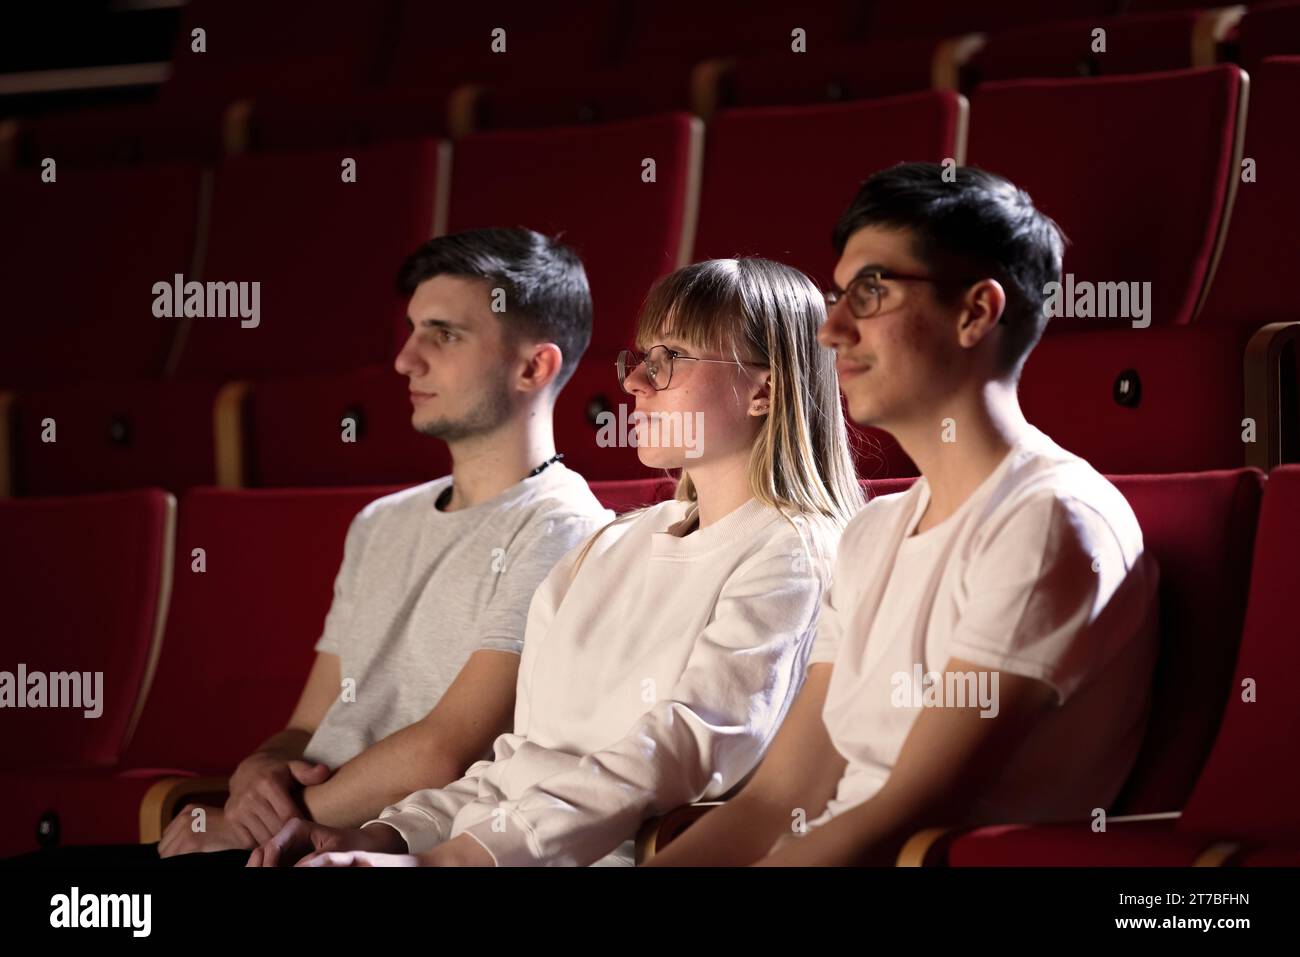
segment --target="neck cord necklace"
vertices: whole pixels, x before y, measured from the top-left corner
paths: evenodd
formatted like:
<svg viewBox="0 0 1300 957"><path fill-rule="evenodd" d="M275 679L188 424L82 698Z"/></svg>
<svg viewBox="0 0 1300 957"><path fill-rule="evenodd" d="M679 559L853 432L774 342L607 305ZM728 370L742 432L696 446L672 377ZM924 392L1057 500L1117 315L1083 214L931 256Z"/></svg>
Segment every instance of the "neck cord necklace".
<svg viewBox="0 0 1300 957"><path fill-rule="evenodd" d="M558 453L547 460L540 465L533 469L527 474L526 478L531 478L536 476L545 470L551 465L564 458L564 453Z"/></svg>

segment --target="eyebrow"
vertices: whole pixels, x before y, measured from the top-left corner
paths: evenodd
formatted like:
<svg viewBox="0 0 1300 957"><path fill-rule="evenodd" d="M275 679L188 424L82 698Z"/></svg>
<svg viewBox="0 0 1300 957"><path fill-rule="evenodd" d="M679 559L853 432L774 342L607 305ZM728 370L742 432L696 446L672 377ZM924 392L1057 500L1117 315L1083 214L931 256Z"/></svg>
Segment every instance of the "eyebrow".
<svg viewBox="0 0 1300 957"><path fill-rule="evenodd" d="M427 324L437 328L444 328L456 331L466 332L470 331L470 326L444 319L425 318L417 321L421 324ZM417 322L408 315L406 319L409 327L414 328Z"/></svg>
<svg viewBox="0 0 1300 957"><path fill-rule="evenodd" d="M880 263L867 263L857 270L850 280L850 284L868 274L878 272L884 273L890 271L888 267ZM846 291L837 285L832 278L832 290L838 293Z"/></svg>

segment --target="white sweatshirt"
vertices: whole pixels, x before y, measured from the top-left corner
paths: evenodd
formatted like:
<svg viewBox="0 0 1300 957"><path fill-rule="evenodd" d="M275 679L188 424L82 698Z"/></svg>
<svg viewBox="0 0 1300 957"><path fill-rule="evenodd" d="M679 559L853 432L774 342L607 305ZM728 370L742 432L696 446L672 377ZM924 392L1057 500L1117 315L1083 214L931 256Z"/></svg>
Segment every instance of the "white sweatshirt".
<svg viewBox="0 0 1300 957"><path fill-rule="evenodd" d="M514 731L497 738L493 759L474 763L463 778L443 788L419 791L381 813L378 821L398 829L414 854L466 833L481 842L499 866L631 864L633 839L641 821L693 801L719 799L740 785L760 761L801 685L823 591L827 586L840 530L826 518L796 518L797 529L776 511L752 499L717 522L681 537L666 531L693 510L687 502L664 502L602 532L573 578L580 545L560 560L536 592L530 606L518 681Z"/></svg>

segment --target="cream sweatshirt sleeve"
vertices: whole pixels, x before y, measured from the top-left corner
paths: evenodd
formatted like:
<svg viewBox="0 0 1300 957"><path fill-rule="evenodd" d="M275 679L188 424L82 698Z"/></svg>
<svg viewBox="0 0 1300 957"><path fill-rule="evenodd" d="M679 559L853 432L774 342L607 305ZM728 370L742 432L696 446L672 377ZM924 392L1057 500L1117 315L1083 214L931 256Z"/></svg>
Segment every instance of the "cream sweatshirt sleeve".
<svg viewBox="0 0 1300 957"><path fill-rule="evenodd" d="M535 766L509 770L539 780L516 800L480 800L464 805L457 814L451 837L466 833L481 843L499 865L590 865L633 835L642 820L694 801L722 797L754 769L776 732L798 688L825 581L823 563L799 558L798 538L780 536L736 569L720 593L713 619L698 636L679 680L619 741L582 758L523 742L508 760Z"/></svg>

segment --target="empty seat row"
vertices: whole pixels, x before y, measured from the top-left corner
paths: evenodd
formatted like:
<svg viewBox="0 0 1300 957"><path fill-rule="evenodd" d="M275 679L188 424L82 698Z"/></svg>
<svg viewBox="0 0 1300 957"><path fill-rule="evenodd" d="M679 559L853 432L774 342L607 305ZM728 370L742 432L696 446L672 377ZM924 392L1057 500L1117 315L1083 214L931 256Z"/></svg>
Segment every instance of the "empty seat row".
<svg viewBox="0 0 1300 957"><path fill-rule="evenodd" d="M1297 295L1273 277L1294 271L1297 256L1286 225L1300 213L1300 195L1284 173L1297 147L1288 105L1300 89L1300 58L1276 58L1261 67L1242 149L1246 78L1230 65L1137 77L990 83L969 106L959 95L935 93L827 106L723 111L701 151L699 124L681 114L595 127L479 134L458 142L450 178L445 148L427 139L355 150L357 183L342 183L338 152L266 154L219 165L210 196L199 173L115 171L49 184L11 178L1 185L34 228L29 241L1 263L15 308L6 322L17 348L0 354L0 378L23 389L0 420L11 429L11 488L22 494L52 494L137 485L360 483L417 480L446 459L406 431L401 381L387 372L405 312L389 279L404 254L430 232L512 223L562 234L586 259L597 307L592 347L560 400L556 428L570 463L594 479L642 475L634 455L598 444L598 416L623 402L610 368L652 280L691 259L757 254L793 263L826 286L835 261L826 233L864 175L905 159L968 159L1025 187L1070 237L1064 268L1071 283L1145 286L1142 318L1055 318L1024 371L1021 397L1032 420L1079 454L1114 472L1196 470L1248 463L1263 467L1300 457L1295 388ZM257 329L233 319L160 320L149 311L151 283L170 278L188 259L210 280L264 282L264 308ZM869 432L858 439L863 477L914 474L888 438ZM163 351L178 379L113 384L157 369ZM349 411L367 427L354 444L340 442L340 422ZM66 258L85 262L95 282L64 282ZM239 450L233 467L218 466L218 441ZM645 158L655 159L655 182L642 180ZM37 388L48 375L80 384ZM117 249L121 236L145 250Z"/></svg>
<svg viewBox="0 0 1300 957"><path fill-rule="evenodd" d="M15 126L9 150L31 165L50 155L72 162L213 160L223 152L264 149L339 147L413 136L458 137L472 130L606 122L681 109L710 119L720 108L802 104L879 97L932 89L976 90L982 83L1004 79L1128 74L1240 62L1252 73L1267 55L1300 54L1300 4L1294 0L1245 6L1176 4L1177 9L1089 0L1051 7L1014 3L906 14L894 4L829 3L794 12L780 2L709 6L675 0L669 3L532 8L525 5L458 10L420 3L373 5L361 16L293 5L254 21L241 5L193 4L178 35L172 74L154 104L38 117ZM192 30L211 32L211 49L193 51Z"/></svg>
<svg viewBox="0 0 1300 957"><path fill-rule="evenodd" d="M0 759L0 854L21 852L43 842L131 841L157 832L158 820L141 821L144 796L215 787L205 776L222 776L288 718L309 665L351 516L388 488L292 490L194 489L182 498L174 544L163 520L173 506L159 491L0 503L0 540L8 549L17 536L42 544L49 562L15 567L5 583L7 603L28 625L4 638L5 661L23 662L29 672L102 670L106 689L102 718L91 720L71 708L15 711ZM1274 686L1295 664L1286 607L1299 582L1300 467L1281 467L1268 478L1251 469L1191 474L1114 477L1142 524L1146 544L1161 567L1161 647L1147 738L1114 813L1176 812L1203 783L1216 759L1245 764L1283 749L1300 724L1295 698ZM1256 834L1268 832L1300 795L1295 774L1280 773L1278 792L1244 789L1237 800L1262 812ZM671 481L591 483L598 498L617 511L671 497ZM1254 677L1260 684L1260 710L1239 713L1236 696L1241 677ZM69 574L83 582L79 603L61 601ZM906 479L866 484L869 492L885 494L906 488ZM87 528L100 536L95 550L80 547ZM122 584L133 573L148 580L131 589ZM170 603L165 596L164 571L172 575Z"/></svg>

